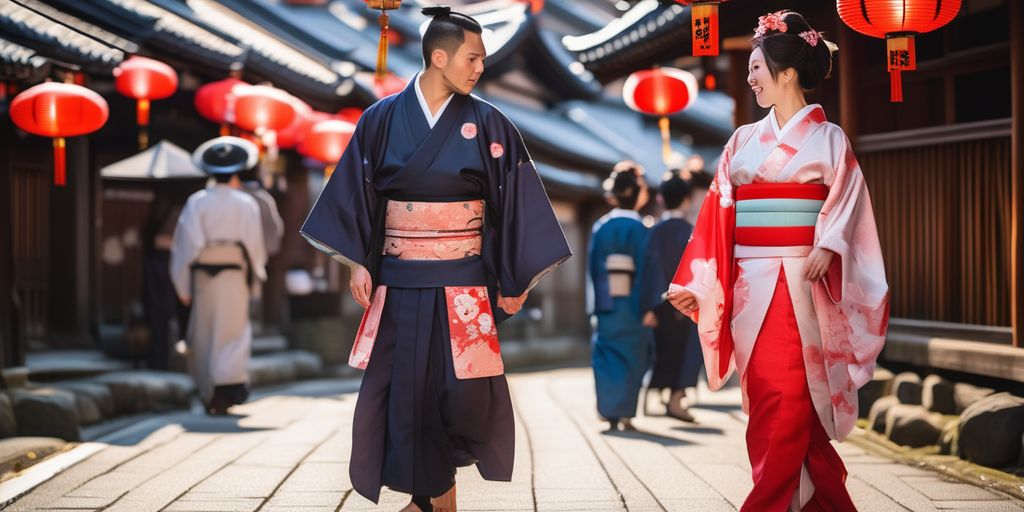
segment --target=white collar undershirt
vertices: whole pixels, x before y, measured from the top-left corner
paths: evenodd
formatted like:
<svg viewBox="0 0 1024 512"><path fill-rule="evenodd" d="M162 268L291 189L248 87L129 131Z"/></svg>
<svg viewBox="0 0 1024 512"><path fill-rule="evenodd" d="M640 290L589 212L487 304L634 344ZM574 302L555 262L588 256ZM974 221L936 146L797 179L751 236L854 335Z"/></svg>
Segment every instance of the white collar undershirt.
<svg viewBox="0 0 1024 512"><path fill-rule="evenodd" d="M426 99L420 87L420 78L422 77L422 73L418 73L414 80L414 88L421 108L430 128L432 129L438 121L444 112L446 108L454 96L452 93L441 106L436 113L432 115Z"/></svg>
<svg viewBox="0 0 1024 512"><path fill-rule="evenodd" d="M769 114L772 126L776 139L780 141L792 126L801 119L808 113L815 108L819 108L821 106L817 104L808 104L792 116L783 127L779 127L777 117L775 113L775 107L773 107Z"/></svg>

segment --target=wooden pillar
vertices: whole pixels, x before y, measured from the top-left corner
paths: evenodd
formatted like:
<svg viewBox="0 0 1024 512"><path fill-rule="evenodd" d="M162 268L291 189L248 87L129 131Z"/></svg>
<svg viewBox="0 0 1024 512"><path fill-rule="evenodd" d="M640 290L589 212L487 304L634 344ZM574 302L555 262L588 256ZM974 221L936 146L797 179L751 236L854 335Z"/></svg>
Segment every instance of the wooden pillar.
<svg viewBox="0 0 1024 512"><path fill-rule="evenodd" d="M95 346L91 330L91 312L95 305L91 287L92 262L93 258L91 239L93 227L90 206L93 189L89 162L88 141L86 137L68 138L67 151L67 164L68 178L66 186L51 188L51 217L50 274L48 295L49 303L49 322L50 341L58 348L91 348Z"/></svg>
<svg viewBox="0 0 1024 512"><path fill-rule="evenodd" d="M861 107L857 100L857 69L856 36L850 28L840 23L838 44L840 49L838 53L840 124L850 140L855 145L858 138L859 128L858 122L859 118L858 112Z"/></svg>
<svg viewBox="0 0 1024 512"><path fill-rule="evenodd" d="M1012 278L1011 319L1014 346L1024 346L1024 231L1024 174L1024 32L1012 26L1010 31L1011 65L1011 104L1012 126L1011 140L1012 206L1011 248ZM1024 19L1024 2L1009 1L1010 14L1009 19Z"/></svg>
<svg viewBox="0 0 1024 512"><path fill-rule="evenodd" d="M11 196L11 184L14 132L12 123L3 123L3 129L1 130L4 150L0 152L4 157L0 159L0 369L24 365L25 342L23 336L19 335L18 323L14 309L13 296L13 258L14 254L12 205ZM0 388L4 387L5 383L4 379L0 379Z"/></svg>

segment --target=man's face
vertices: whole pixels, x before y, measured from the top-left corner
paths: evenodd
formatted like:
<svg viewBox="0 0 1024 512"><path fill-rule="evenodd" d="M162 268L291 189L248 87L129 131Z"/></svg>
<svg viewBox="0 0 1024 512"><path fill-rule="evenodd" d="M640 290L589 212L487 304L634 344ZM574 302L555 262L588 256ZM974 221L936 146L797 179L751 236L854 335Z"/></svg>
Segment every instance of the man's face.
<svg viewBox="0 0 1024 512"><path fill-rule="evenodd" d="M454 55L449 55L441 50L435 50L435 63L438 63L446 83L453 91L466 95L470 93L484 71L484 63L486 52L481 35L468 31L464 31L465 41L457 50ZM439 63L436 54L440 51L444 58Z"/></svg>

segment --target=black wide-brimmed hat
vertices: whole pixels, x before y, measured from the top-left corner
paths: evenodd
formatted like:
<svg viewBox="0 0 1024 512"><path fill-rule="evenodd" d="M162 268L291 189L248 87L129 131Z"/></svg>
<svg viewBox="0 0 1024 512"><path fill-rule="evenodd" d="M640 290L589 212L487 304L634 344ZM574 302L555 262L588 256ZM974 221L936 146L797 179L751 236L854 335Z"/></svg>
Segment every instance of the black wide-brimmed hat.
<svg viewBox="0 0 1024 512"><path fill-rule="evenodd" d="M208 141L200 145L193 153L192 158L196 166L209 174L233 174L251 169L258 163L259 151L255 144L242 138L231 136L222 136Z"/></svg>

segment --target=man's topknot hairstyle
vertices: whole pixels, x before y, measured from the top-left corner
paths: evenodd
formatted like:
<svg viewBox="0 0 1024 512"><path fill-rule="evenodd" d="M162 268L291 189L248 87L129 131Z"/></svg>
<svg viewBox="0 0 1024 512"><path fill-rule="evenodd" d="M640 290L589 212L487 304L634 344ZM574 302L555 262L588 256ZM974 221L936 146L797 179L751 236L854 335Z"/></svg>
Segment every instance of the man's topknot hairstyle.
<svg viewBox="0 0 1024 512"><path fill-rule="evenodd" d="M482 26L470 16L452 11L449 6L439 5L423 8L421 13L432 18L422 38L422 54L425 67L429 67L433 51L439 49L444 51L452 57L465 40L464 30L477 34L482 34Z"/></svg>

